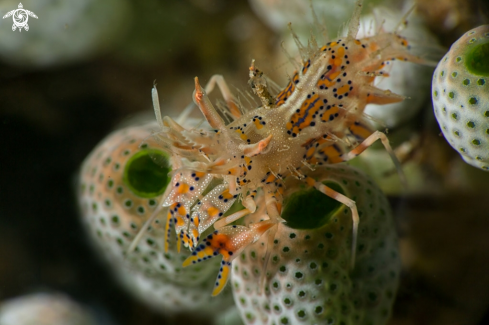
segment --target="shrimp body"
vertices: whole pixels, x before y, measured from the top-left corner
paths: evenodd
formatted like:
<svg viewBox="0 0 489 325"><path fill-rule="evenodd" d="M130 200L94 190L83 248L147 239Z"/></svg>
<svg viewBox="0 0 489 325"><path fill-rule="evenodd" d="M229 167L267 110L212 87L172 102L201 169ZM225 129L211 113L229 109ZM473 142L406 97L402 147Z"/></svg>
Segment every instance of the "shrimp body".
<svg viewBox="0 0 489 325"><path fill-rule="evenodd" d="M339 163L354 158L379 138L400 170L398 163L385 135L370 128L363 114L366 105L370 103L384 104L402 101L404 97L373 86L376 76L388 76L382 70L388 61L397 60L425 63L422 59L409 53L408 42L395 32L380 32L371 38L356 39L361 4L360 0L349 26L348 35L319 47L314 40L307 48L300 48L303 60L301 69L293 74L287 86L276 95L272 95L262 72L251 62L249 84L264 105L245 111L231 93L222 77L215 75L204 90L196 77L193 98L213 130L186 129L168 117L161 119L156 101L155 108L161 129L156 138L172 156L173 176L162 206L168 206L167 243L173 226L184 245L194 252L185 262L184 266L222 254L223 261L213 294L218 294L226 283L230 270L231 261L247 246L255 242L268 230L273 240L273 227L284 221L280 216L283 202L282 196L287 179L292 177L300 180L344 204L353 211L352 265L355 258L356 240L359 218L354 201L308 176L310 171L323 165ZM205 93L212 90L217 83L228 106L219 114ZM229 225L236 220L255 212L261 208L266 216L261 222L246 226ZM224 215L238 198L245 208L230 215ZM201 234L213 224L216 230L199 244ZM226 123L222 116L227 114L233 119Z"/></svg>

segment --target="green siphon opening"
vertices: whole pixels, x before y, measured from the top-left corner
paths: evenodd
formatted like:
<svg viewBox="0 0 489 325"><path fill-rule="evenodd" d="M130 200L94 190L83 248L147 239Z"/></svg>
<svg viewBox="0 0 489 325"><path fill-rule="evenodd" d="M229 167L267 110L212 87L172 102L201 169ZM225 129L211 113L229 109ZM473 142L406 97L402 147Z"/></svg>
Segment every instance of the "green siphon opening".
<svg viewBox="0 0 489 325"><path fill-rule="evenodd" d="M465 65L468 71L475 75L489 76L489 42L487 42L482 44L478 44L470 49L467 55L467 59L465 61Z"/></svg>
<svg viewBox="0 0 489 325"><path fill-rule="evenodd" d="M314 188L310 188L305 190L301 190L294 193L288 198L286 199L283 211L281 217L287 221L286 226L296 229L316 229L324 225L340 210L342 210L342 204L336 200L329 197ZM344 189L338 184L334 182L323 182L323 184L344 195L345 195Z"/></svg>
<svg viewBox="0 0 489 325"><path fill-rule="evenodd" d="M128 161L125 167L123 177L124 184L137 196L145 198L151 198L161 195L165 190L170 180L168 174L171 170L169 163L169 156L165 153L161 151L153 149L146 150L142 150L133 155Z"/></svg>

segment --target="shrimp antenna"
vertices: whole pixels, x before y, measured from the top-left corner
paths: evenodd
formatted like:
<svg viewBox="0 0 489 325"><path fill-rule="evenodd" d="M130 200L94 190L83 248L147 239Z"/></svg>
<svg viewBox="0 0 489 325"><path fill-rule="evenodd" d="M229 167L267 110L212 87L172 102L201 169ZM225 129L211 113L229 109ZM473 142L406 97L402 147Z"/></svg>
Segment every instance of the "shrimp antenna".
<svg viewBox="0 0 489 325"><path fill-rule="evenodd" d="M325 25L320 23L317 16L313 5L312 0L309 1L311 11L312 13L314 26L317 28L318 32L322 35L324 43L327 43L329 40L327 28Z"/></svg>
<svg viewBox="0 0 489 325"><path fill-rule="evenodd" d="M397 25L394 30L396 34L404 29L407 25L408 21L407 22L407 17L413 12L416 7L416 4L413 4L409 10L405 13Z"/></svg>
<svg viewBox="0 0 489 325"><path fill-rule="evenodd" d="M156 79L153 84L152 93L151 91L152 95L153 106L157 122L159 127L162 128L163 128L163 122L160 107L158 93L156 87Z"/></svg>
<svg viewBox="0 0 489 325"><path fill-rule="evenodd" d="M141 240L142 238L146 233L151 225L155 220L164 207L161 201L158 206L152 214L144 224L135 237L132 241L127 251L128 254L132 253ZM162 197L165 198L165 195Z"/></svg>
<svg viewBox="0 0 489 325"><path fill-rule="evenodd" d="M352 39L356 38L360 25L359 26L361 12L362 10L363 4L363 0L357 0L352 17L349 23L348 29L348 33L347 38Z"/></svg>

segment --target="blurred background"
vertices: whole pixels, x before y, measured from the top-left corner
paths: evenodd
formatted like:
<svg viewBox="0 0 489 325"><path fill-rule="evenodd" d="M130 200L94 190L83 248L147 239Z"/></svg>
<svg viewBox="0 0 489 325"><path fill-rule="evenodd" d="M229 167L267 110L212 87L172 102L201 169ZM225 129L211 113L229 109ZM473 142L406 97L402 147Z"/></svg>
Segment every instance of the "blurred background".
<svg viewBox="0 0 489 325"><path fill-rule="evenodd" d="M119 287L91 247L80 223L74 188L77 171L83 160L101 139L119 124L142 112L150 112L152 108L150 91L156 79L163 115L176 115L190 103L196 75L204 85L213 74L223 74L232 88L247 89L248 67L253 58L256 65L280 85L284 86L293 69L280 48L283 41L288 49L293 43L285 25L291 20L299 33L306 29L310 15L308 1L296 0L307 12L287 8L280 0L259 1L191 0L176 1L150 0L24 0L23 8L32 11L38 18L28 17L29 30L12 31L12 16L0 20L0 302L34 292L61 292L87 307L101 324L166 324L181 323L143 305ZM432 112L430 94L431 75L428 71L420 81L427 85L409 96L419 98L419 107L414 114L390 126L391 141L395 147L406 142L408 149L403 158L411 184L407 194L401 194L388 167L380 172L368 159L355 164L372 174L390 196L399 229L404 272L391 324L489 324L489 174L467 165L443 138ZM489 3L484 0L417 0L417 19L424 24L428 36L418 38L425 41L434 38L445 51L465 32L476 26L489 23ZM401 9L407 6L401 1L370 1L367 13L376 6L383 5L391 9ZM351 14L351 6L342 11L329 33L334 36ZM319 17L323 8L342 8L340 1L314 1ZM18 8L18 0L1 0L0 16Z"/></svg>

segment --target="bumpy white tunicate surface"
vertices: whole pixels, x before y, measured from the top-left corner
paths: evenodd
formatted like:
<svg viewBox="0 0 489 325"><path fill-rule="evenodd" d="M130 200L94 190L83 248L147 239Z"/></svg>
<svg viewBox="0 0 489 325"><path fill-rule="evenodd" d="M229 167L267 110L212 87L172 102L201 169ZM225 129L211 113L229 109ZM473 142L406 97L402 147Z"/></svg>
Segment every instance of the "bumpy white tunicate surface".
<svg viewBox="0 0 489 325"><path fill-rule="evenodd" d="M387 89L399 95L406 96L405 100L397 103L382 105L371 104L366 106L365 113L371 116L384 127L393 128L400 125L415 116L427 102L429 94L430 75L432 74L433 68L429 66L409 62L391 61L384 70L389 73L389 77L377 77L375 85L382 89ZM373 15L369 15L362 18L360 24L360 28L357 38L369 37L375 35L381 27L387 31L394 31L396 27L402 20L407 10L397 11L392 11L385 8L375 8ZM414 10L408 17L408 25L399 33L404 37L406 37L411 47L412 52L423 57L427 54L426 45L433 46L437 43L435 37L431 35L420 18Z"/></svg>
<svg viewBox="0 0 489 325"><path fill-rule="evenodd" d="M25 67L46 67L85 59L108 48L117 41L128 22L127 14L129 13L127 0L62 0L22 0L23 9L33 12L38 18L27 16L21 19L27 19L28 30L12 30L13 20L12 16L0 20L0 60ZM0 5L0 13L2 17L12 10L18 9L19 0L1 0Z"/></svg>
<svg viewBox="0 0 489 325"><path fill-rule="evenodd" d="M262 236L257 242L249 246L233 261L232 286L237 306L245 323L250 325L261 324L342 324L346 325L365 324L386 325L391 312L397 288L401 266L393 217L386 197L368 177L353 168L343 165L334 165L326 168L319 168L310 176L323 182L332 182L342 187L348 197L355 199L360 216L355 269L351 271L351 251L352 219L350 209L340 205L336 210L323 212L330 217L325 223L314 229L294 229L288 226L291 220L279 226L273 236L273 245L268 243L269 235ZM299 197L295 200L285 204L282 216L286 218L288 205L303 201L305 197ZM301 217L301 221L310 218L321 218L322 216L311 216L307 210ZM288 181L286 197L297 189ZM265 267L264 260L268 252L269 260Z"/></svg>
<svg viewBox="0 0 489 325"><path fill-rule="evenodd" d="M484 170L489 170L489 29L489 25L483 25L466 33L456 42L452 45L449 51L439 63L433 75L432 88L432 96L435 115L446 139L454 149L458 151L464 160L471 165Z"/></svg>
<svg viewBox="0 0 489 325"><path fill-rule="evenodd" d="M37 293L8 300L0 304L0 324L5 325L94 325L98 324L89 311L63 294L55 293Z"/></svg>
<svg viewBox="0 0 489 325"><path fill-rule="evenodd" d="M271 28L280 33L287 30L287 26L290 21L295 31L301 36L308 37L310 30L314 23L313 16L310 5L311 1L295 0L250 0L251 6L256 14ZM330 37L336 37L338 32L345 22L347 22L352 16L355 4L357 0L344 0L340 2L335 0L312 0L314 11L320 23L326 25ZM372 0L365 1L363 12L367 11L371 6L378 5L386 0Z"/></svg>
<svg viewBox="0 0 489 325"><path fill-rule="evenodd" d="M172 316L184 313L192 313L191 317L205 319L213 319L220 313L232 308L233 302L229 288L216 297L210 297L220 265L220 260L216 258L204 263L183 268L181 263L192 253L184 247L178 252L173 228L168 252L164 248L166 234L165 225L169 209L164 209L144 234L133 252L128 252L130 245L161 202L163 195L162 190L153 195L137 191L128 184L130 175L126 169L133 159L146 152L153 152L149 157L160 160L155 152L161 148L151 135L158 129L157 122L146 124L126 127L109 135L91 152L82 165L79 176L78 197L82 219L93 245L100 255L107 261L117 278L130 293L146 304L162 314Z"/></svg>

